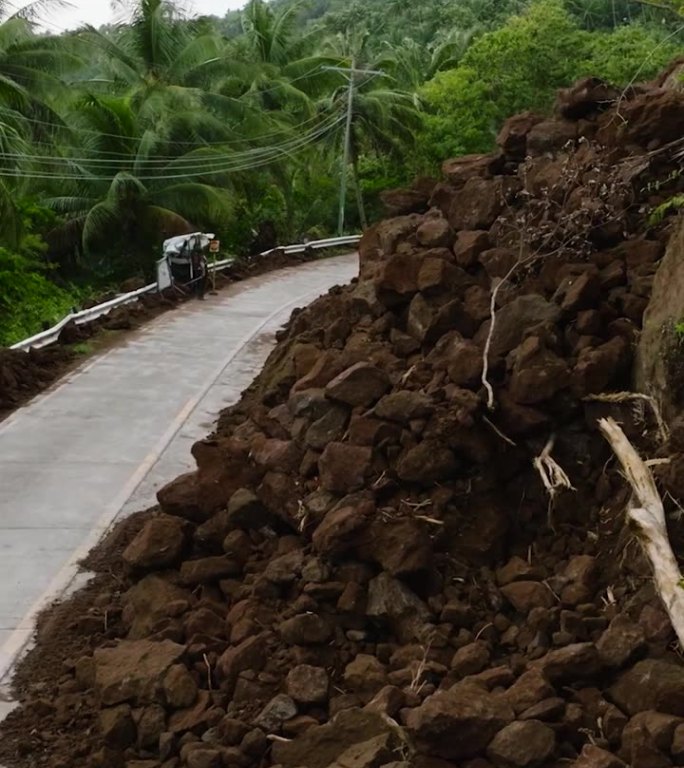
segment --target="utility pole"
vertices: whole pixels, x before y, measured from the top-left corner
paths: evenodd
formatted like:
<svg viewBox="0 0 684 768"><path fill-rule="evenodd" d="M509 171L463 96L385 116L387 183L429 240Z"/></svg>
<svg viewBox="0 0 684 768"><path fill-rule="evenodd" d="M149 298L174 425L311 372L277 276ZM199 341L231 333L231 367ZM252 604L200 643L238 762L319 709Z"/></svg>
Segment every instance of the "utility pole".
<svg viewBox="0 0 684 768"><path fill-rule="evenodd" d="M344 234L347 188L347 174L351 151L351 145L355 83L355 79L358 74L373 75L383 75L383 71L356 68L356 61L353 57L350 68L336 67L323 67L327 71L333 71L344 75L348 80L347 114L346 119L340 187L340 200L338 224L338 231L340 236Z"/></svg>

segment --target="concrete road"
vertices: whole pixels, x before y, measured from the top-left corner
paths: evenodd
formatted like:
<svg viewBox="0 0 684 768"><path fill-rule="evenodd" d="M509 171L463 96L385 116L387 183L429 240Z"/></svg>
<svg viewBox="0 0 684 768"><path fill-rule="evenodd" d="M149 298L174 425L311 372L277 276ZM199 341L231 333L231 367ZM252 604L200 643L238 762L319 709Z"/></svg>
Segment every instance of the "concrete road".
<svg viewBox="0 0 684 768"><path fill-rule="evenodd" d="M232 286L203 303L193 302L157 318L116 348L98 357L0 424L0 683L6 680L15 660L31 641L36 614L70 587L78 571L78 562L120 515L150 506L157 489L193 465L189 449L194 441L210 432L219 410L235 402L260 369L274 343L274 335L295 307L307 304L334 285L348 282L357 272L357 256L343 256L272 273Z"/></svg>

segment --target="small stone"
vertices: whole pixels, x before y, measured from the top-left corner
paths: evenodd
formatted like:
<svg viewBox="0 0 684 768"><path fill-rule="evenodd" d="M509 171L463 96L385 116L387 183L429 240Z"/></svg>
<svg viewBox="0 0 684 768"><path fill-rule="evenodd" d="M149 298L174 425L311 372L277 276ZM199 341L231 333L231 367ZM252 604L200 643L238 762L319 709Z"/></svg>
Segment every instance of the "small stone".
<svg viewBox="0 0 684 768"><path fill-rule="evenodd" d="M562 718L565 710L565 701L560 698L550 698L542 701L524 711L519 717L520 720L539 720L545 722L553 722Z"/></svg>
<svg viewBox="0 0 684 768"><path fill-rule="evenodd" d="M571 768L626 768L625 763L616 756L605 750L590 744L586 744L583 749L582 752L577 760L571 764Z"/></svg>
<svg viewBox="0 0 684 768"><path fill-rule="evenodd" d="M315 614L311 613L297 615L281 623L278 630L284 641L291 645L314 645L326 643L333 637L333 627L330 621Z"/></svg>
<svg viewBox="0 0 684 768"><path fill-rule="evenodd" d="M181 709L190 707L194 704L197 697L198 687L194 679L188 670L182 665L175 665L169 669L164 679L163 686L165 698L167 705L176 709Z"/></svg>
<svg viewBox="0 0 684 768"><path fill-rule="evenodd" d="M596 647L591 643L577 643L550 652L538 662L545 676L552 682L575 681L589 678L599 672L602 666Z"/></svg>
<svg viewBox="0 0 684 768"><path fill-rule="evenodd" d="M491 655L485 642L476 641L457 650L451 662L451 669L458 675L462 677L479 673L487 667L491 659Z"/></svg>
<svg viewBox="0 0 684 768"><path fill-rule="evenodd" d="M508 725L497 734L487 749L487 756L498 766L504 766L508 768L532 768L543 765L550 759L554 752L556 743L554 731L542 722L533 720L522 722L514 722Z"/></svg>
<svg viewBox="0 0 684 768"><path fill-rule="evenodd" d="M344 674L344 684L352 691L359 694L374 695L387 684L387 672L385 667L376 657L366 654L359 654L346 666Z"/></svg>
<svg viewBox="0 0 684 768"><path fill-rule="evenodd" d="M124 704L116 707L101 710L99 714L99 726L102 737L105 744L114 749L124 750L133 744L136 739L136 728L132 716L130 706Z"/></svg>
<svg viewBox="0 0 684 768"><path fill-rule="evenodd" d="M165 515L160 515L148 521L122 554L123 561L132 568L143 569L157 569L174 565L181 557L186 543L185 524L181 518Z"/></svg>
<svg viewBox="0 0 684 768"><path fill-rule="evenodd" d="M294 701L305 704L319 704L327 701L330 683L328 674L324 668L307 665L299 665L289 671L286 681L286 692Z"/></svg>
<svg viewBox="0 0 684 768"><path fill-rule="evenodd" d="M543 583L532 581L516 581L501 588L501 592L519 613L527 614L534 608L540 607L548 609L553 607L555 603L555 599L551 590Z"/></svg>
<svg viewBox="0 0 684 768"><path fill-rule="evenodd" d="M646 640L643 629L637 624L633 622L625 615L618 615L612 622L596 643L601 660L606 667L618 668L626 666L640 656L647 649Z"/></svg>
<svg viewBox="0 0 684 768"><path fill-rule="evenodd" d="M298 712L297 706L293 699L286 695L280 694L272 699L264 708L255 720L255 724L268 733L273 733L279 730L284 722L296 716Z"/></svg>
<svg viewBox="0 0 684 768"><path fill-rule="evenodd" d="M257 530L272 523L273 517L254 493L248 489L243 488L237 490L231 497L228 504L228 518L232 524L247 530Z"/></svg>
<svg viewBox="0 0 684 768"><path fill-rule="evenodd" d="M344 371L327 385L325 392L328 397L351 406L358 406L367 407L374 403L387 392L391 385L387 374L382 370L368 363L359 363Z"/></svg>

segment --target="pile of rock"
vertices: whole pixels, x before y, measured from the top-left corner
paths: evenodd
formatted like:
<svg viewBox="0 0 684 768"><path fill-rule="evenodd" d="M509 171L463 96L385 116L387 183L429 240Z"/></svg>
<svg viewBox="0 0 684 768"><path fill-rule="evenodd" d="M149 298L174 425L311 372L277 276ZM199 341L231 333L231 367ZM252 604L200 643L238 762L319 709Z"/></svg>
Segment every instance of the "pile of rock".
<svg viewBox="0 0 684 768"><path fill-rule="evenodd" d="M237 407L223 414L217 433L192 448L198 468L159 492L160 506L122 555L129 572L125 591L101 594L89 614L98 627L108 617L91 654L71 659L46 713L47 722L66 706L93 714L77 762L97 768L246 768L278 765L287 768L516 768L572 765L576 768L657 767L684 764L684 668L670 648L674 636L633 540L621 530L626 491L594 426L597 415L623 406L592 401L598 394L630 389L633 354L657 269L671 233L647 224L649 209L676 189L676 145L684 118L684 93L657 87L624 94L592 79L560 94L556 118L519 115L503 126L497 153L446 162L445 181L387 193L386 202L398 216L369 229L360 245L360 278L294 315L261 376ZM554 434L553 455L574 486L549 496L533 463ZM620 416L630 434L650 433L651 413L630 402ZM74 754L53 756L46 765L73 765ZM677 496L676 473L667 470L662 483ZM669 453L680 454L683 441L675 428Z"/></svg>

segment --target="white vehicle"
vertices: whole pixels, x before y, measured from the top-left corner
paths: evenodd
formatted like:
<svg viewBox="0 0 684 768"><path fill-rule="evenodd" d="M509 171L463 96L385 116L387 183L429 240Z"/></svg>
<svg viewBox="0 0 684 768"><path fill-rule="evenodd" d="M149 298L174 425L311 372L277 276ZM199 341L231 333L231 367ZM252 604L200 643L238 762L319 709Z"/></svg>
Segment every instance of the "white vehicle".
<svg viewBox="0 0 684 768"><path fill-rule="evenodd" d="M197 232L168 239L163 243L163 258L158 262L157 269L159 291L174 285L183 286L190 286L206 275L206 250L215 238L214 234ZM198 252L203 254L199 264L192 256Z"/></svg>

